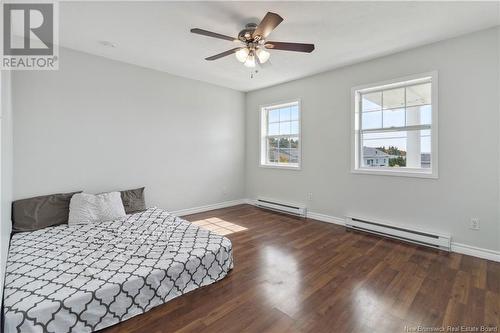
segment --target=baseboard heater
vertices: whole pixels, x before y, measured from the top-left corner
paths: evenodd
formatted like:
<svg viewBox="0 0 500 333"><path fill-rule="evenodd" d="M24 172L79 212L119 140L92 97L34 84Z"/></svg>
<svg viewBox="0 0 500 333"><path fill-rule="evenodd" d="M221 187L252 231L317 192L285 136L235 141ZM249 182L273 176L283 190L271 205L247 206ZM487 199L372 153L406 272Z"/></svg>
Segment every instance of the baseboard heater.
<svg viewBox="0 0 500 333"><path fill-rule="evenodd" d="M451 238L449 235L439 234L432 232L407 228L362 218L350 217L346 217L346 226L348 229L357 230L382 236L397 239L403 241L421 245L449 251L451 250Z"/></svg>
<svg viewBox="0 0 500 333"><path fill-rule="evenodd" d="M268 209L279 212L286 213L298 216L305 217L306 215L306 207L301 205L289 203L279 202L279 201L261 198L256 198L255 205L261 208Z"/></svg>

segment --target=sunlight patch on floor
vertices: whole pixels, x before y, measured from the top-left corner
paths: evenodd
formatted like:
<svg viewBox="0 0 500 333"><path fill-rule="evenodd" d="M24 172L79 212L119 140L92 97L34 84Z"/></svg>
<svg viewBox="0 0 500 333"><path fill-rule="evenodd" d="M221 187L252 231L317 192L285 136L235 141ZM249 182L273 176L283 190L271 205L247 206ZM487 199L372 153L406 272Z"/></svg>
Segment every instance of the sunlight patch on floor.
<svg viewBox="0 0 500 333"><path fill-rule="evenodd" d="M356 318L358 318L370 327L377 327L380 323L381 318L390 316L388 306L382 292L379 290L373 290L370 286L366 286L361 283L354 287L351 296L351 300Z"/></svg>
<svg viewBox="0 0 500 333"><path fill-rule="evenodd" d="M262 295L267 302L287 315L292 317L301 311L302 304L300 291L305 287L303 283L301 271L294 253L285 249L275 246L266 246L260 250L259 271L260 275L259 279L263 281Z"/></svg>
<svg viewBox="0 0 500 333"><path fill-rule="evenodd" d="M219 218L214 217L206 219L200 220L192 222L194 224L198 226L211 231L220 235L226 235L241 231L247 230L247 228L238 225L221 219Z"/></svg>

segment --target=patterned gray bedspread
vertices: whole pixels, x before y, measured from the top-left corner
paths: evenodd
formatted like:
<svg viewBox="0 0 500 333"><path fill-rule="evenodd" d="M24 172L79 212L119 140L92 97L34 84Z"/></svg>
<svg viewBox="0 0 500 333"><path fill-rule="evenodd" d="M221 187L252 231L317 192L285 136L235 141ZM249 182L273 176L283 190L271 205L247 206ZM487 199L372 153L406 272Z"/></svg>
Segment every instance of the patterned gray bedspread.
<svg viewBox="0 0 500 333"><path fill-rule="evenodd" d="M90 332L107 327L147 311L176 297L195 289L215 282L225 277L233 266L232 245L229 239L198 227L161 209L152 208L142 213L130 215L123 219L96 224L73 226L57 226L36 231L16 234L12 238L8 259L4 295L5 332Z"/></svg>

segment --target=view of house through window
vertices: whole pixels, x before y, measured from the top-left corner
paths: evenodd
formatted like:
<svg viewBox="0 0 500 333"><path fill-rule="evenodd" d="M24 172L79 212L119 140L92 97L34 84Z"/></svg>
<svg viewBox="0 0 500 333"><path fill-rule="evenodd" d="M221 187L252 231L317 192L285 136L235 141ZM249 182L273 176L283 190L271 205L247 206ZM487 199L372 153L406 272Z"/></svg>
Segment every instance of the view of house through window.
<svg viewBox="0 0 500 333"><path fill-rule="evenodd" d="M409 81L392 83L387 85L370 87L355 91L356 104L355 117L357 141L356 150L357 161L356 169L384 169L389 170L397 168L411 169L431 173L432 161L432 121L433 117L432 92L432 76Z"/></svg>
<svg viewBox="0 0 500 333"><path fill-rule="evenodd" d="M300 142L300 109L299 102L293 102L284 104L270 106L262 108L261 123L262 140L261 149L261 165L292 167L299 167L300 161L300 151L299 146Z"/></svg>

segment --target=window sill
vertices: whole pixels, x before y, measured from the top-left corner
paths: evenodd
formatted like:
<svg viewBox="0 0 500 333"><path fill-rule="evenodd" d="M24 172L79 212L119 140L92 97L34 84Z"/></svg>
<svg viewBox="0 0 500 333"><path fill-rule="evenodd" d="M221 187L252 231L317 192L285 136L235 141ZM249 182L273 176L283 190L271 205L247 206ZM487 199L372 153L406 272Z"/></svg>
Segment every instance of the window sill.
<svg viewBox="0 0 500 333"><path fill-rule="evenodd" d="M259 167L263 168L278 169L294 170L298 171L301 170L301 166L300 165L292 166L294 165L276 164L259 164Z"/></svg>
<svg viewBox="0 0 500 333"><path fill-rule="evenodd" d="M390 176L406 177L415 178L419 178L438 179L437 173L430 172L415 170L416 169L410 170L404 170L400 169L398 170L376 169L359 168L357 169L352 169L350 173L357 174L375 175Z"/></svg>

